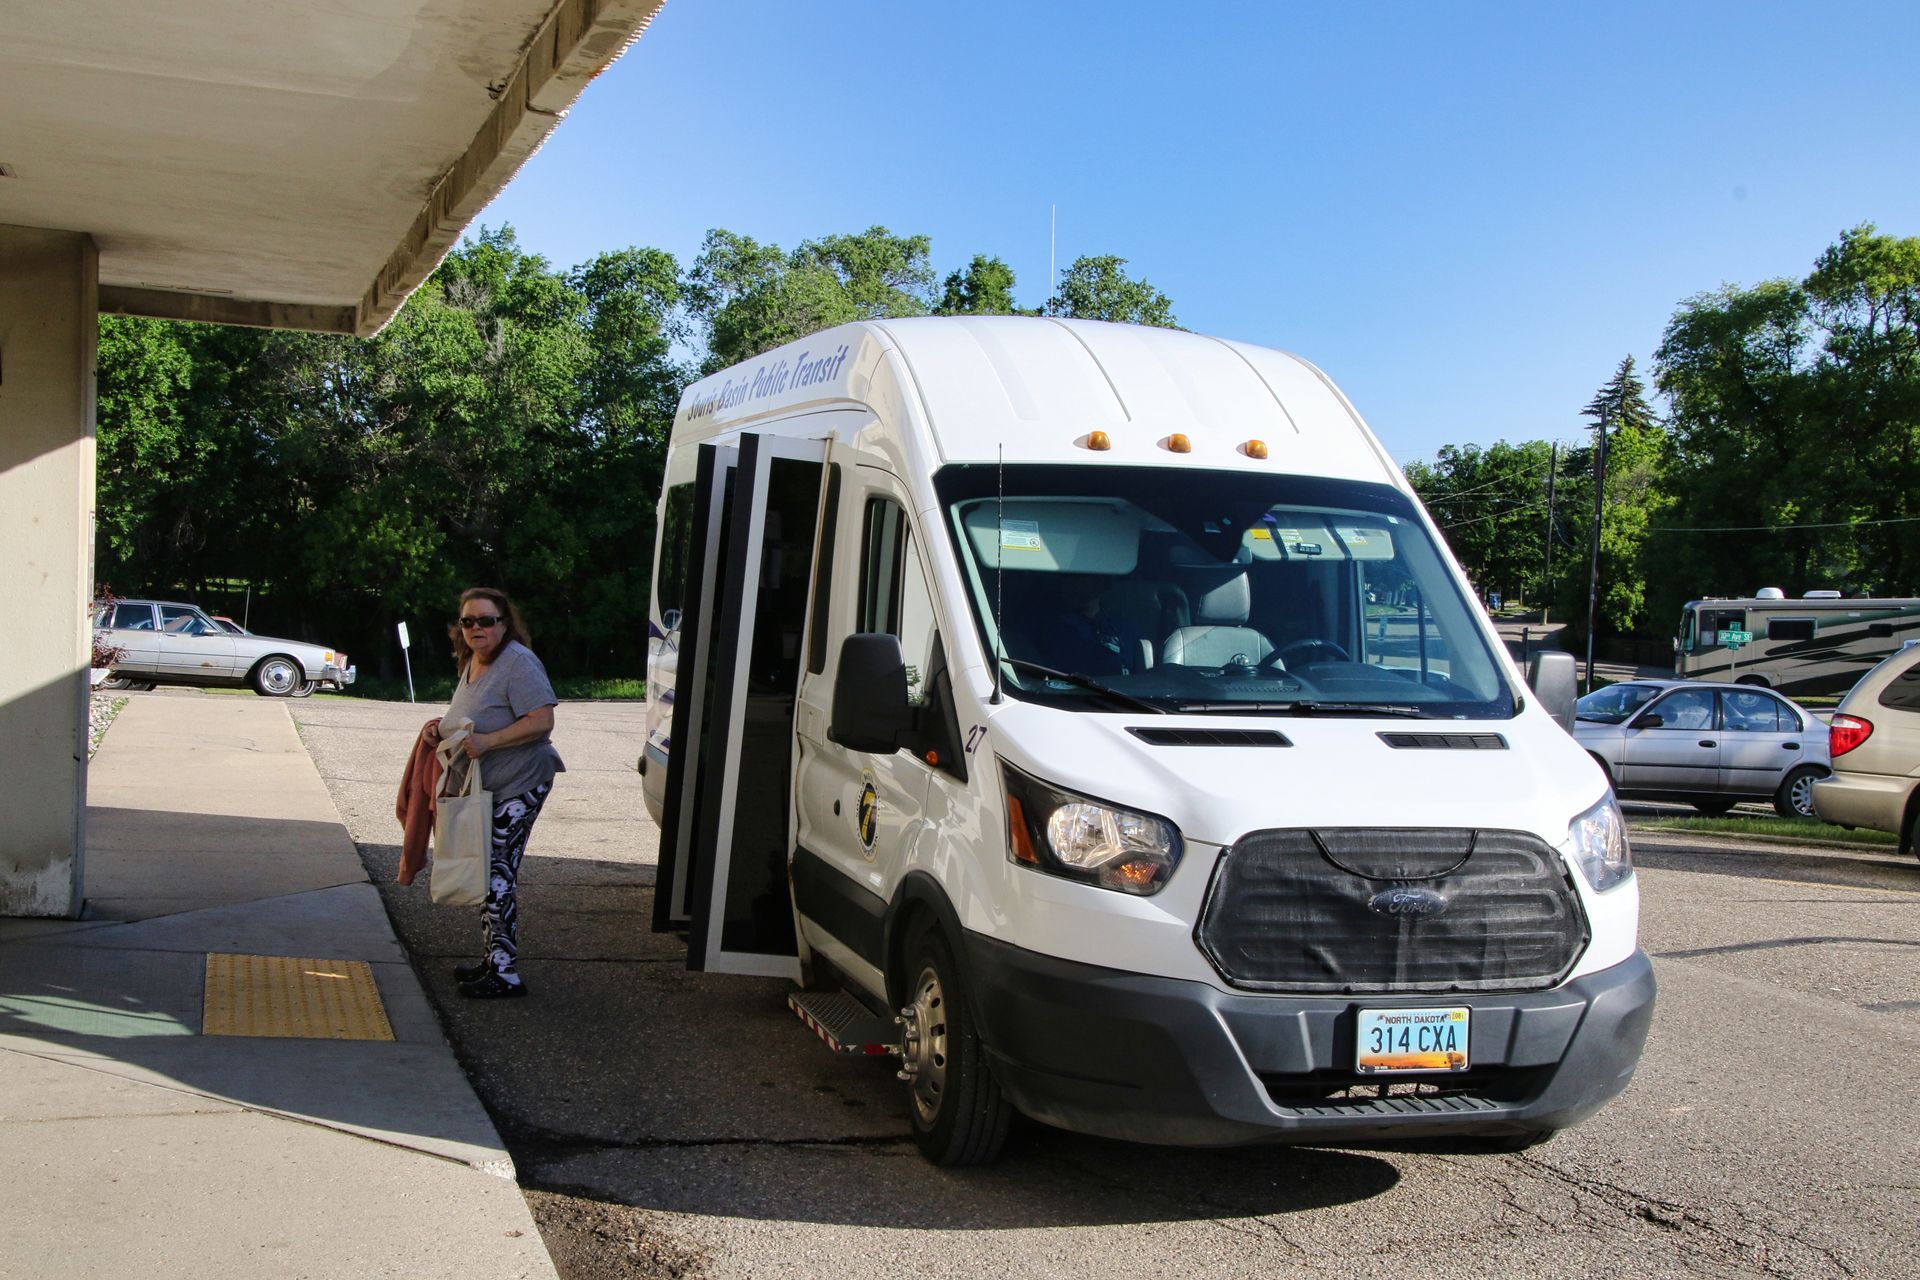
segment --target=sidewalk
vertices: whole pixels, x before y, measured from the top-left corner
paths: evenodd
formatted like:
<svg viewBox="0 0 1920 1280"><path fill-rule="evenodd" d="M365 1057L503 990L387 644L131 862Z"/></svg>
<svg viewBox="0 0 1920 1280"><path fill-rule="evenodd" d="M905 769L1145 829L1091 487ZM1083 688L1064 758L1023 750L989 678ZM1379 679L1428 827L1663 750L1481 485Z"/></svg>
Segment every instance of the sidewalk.
<svg viewBox="0 0 1920 1280"><path fill-rule="evenodd" d="M83 920L0 920L0 1262L0 1277L477 1277L555 1276L500 1139L455 1059L283 703L255 697L151 694L131 698L91 763Z"/></svg>

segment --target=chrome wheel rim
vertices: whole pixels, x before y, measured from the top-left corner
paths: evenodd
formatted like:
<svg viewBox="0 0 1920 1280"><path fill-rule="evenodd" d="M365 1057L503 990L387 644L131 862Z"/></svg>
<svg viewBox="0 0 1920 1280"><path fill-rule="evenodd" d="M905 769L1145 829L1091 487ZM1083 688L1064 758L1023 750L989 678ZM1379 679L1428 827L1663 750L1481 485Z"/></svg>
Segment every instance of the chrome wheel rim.
<svg viewBox="0 0 1920 1280"><path fill-rule="evenodd" d="M922 1127L930 1127L940 1113L948 1076L948 1028L943 987L937 971L930 965L922 968L914 984L910 1011L914 1034L908 1037L905 1048L912 1100L916 1115Z"/></svg>
<svg viewBox="0 0 1920 1280"><path fill-rule="evenodd" d="M268 662L261 670L261 683L272 695L283 696L291 692L302 677L291 664L283 660L274 660Z"/></svg>

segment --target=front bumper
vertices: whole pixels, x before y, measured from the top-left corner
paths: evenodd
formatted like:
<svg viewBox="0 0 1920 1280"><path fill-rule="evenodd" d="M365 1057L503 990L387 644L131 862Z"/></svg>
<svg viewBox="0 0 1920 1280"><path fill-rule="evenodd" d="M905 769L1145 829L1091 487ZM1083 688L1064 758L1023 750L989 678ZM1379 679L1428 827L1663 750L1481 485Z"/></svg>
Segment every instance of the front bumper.
<svg viewBox="0 0 1920 1280"><path fill-rule="evenodd" d="M1609 969L1537 993L1298 997L1229 994L1204 984L1101 968L1052 958L968 932L964 946L981 1036L1002 1089L1023 1113L1070 1130L1132 1141L1191 1146L1225 1146L1259 1142L1346 1143L1468 1136L1507 1136L1569 1127L1587 1118L1626 1086L1638 1061L1651 1020L1656 982L1644 951ZM1377 1084L1352 1073L1358 1008L1469 1006L1474 1069L1464 1077L1404 1076L1391 1079L1445 1084L1450 1092L1440 1097L1328 1098L1346 1084Z"/></svg>
<svg viewBox="0 0 1920 1280"><path fill-rule="evenodd" d="M339 689L343 689L357 681L357 666L350 665L344 668L327 665L320 680L322 685Z"/></svg>

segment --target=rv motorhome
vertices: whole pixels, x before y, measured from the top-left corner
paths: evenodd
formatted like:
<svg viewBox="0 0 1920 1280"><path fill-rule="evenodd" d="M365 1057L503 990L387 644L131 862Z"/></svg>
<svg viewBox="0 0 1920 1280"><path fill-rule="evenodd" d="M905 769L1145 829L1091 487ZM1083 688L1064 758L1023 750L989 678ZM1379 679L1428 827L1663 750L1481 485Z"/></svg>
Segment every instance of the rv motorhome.
<svg viewBox="0 0 1920 1280"><path fill-rule="evenodd" d="M1675 674L1677 678L1718 680L1764 685L1793 697L1846 692L1867 671L1912 640L1920 639L1920 598L1845 598L1835 591L1816 591L1791 599L1776 588L1764 588L1753 597L1697 599L1684 605L1675 639Z"/></svg>
<svg viewBox="0 0 1920 1280"><path fill-rule="evenodd" d="M1454 1139L1504 1148L1531 1143L1590 1115L1629 1083L1650 1022L1656 984L1637 937L1638 890L1621 815L1600 771L1571 738L1572 659L1546 654L1528 688L1404 477L1340 392L1311 364L1277 351L1174 331L1040 318L929 318L859 323L819 333L697 382L683 394L667 459L651 616L645 791L662 830L654 926L687 931L690 967L793 979L793 1010L834 1050L893 1062L922 1151L942 1164L992 1159L1015 1111L1076 1131L1168 1145Z"/></svg>

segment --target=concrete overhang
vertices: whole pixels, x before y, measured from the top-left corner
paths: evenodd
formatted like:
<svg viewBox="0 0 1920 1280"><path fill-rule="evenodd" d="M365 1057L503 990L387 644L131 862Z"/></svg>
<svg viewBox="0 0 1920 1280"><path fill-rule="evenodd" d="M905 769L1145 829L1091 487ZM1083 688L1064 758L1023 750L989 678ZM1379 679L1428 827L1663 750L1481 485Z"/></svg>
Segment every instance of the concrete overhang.
<svg viewBox="0 0 1920 1280"><path fill-rule="evenodd" d="M558 123L589 81L636 40L665 0L195 0L187 5L135 0L0 0L0 224L85 232L99 248L99 309L124 314L368 335L383 326Z"/></svg>

